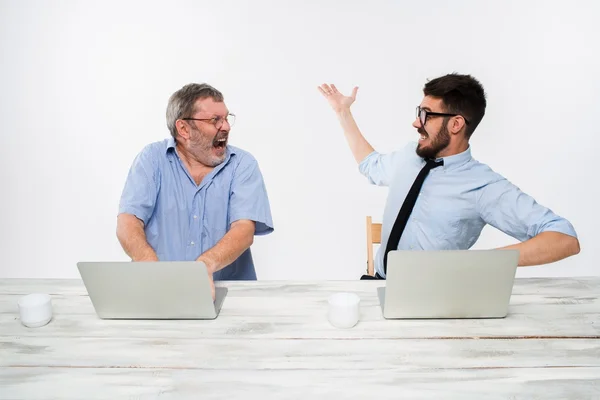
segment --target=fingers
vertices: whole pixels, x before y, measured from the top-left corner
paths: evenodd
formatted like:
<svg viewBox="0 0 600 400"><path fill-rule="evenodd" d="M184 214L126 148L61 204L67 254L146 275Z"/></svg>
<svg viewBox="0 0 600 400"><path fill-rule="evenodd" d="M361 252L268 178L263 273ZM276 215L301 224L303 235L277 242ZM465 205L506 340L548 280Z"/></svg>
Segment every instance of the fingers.
<svg viewBox="0 0 600 400"><path fill-rule="evenodd" d="M323 84L319 86L318 87L319 92L320 91L322 95L327 96L335 94L341 94L337 88L334 84L329 85L327 84ZM354 87L351 97L355 99L357 94L358 88L359 87Z"/></svg>
<svg viewBox="0 0 600 400"><path fill-rule="evenodd" d="M325 96L331 95L333 92L332 88L327 84L322 84L322 85L318 87L319 91Z"/></svg>

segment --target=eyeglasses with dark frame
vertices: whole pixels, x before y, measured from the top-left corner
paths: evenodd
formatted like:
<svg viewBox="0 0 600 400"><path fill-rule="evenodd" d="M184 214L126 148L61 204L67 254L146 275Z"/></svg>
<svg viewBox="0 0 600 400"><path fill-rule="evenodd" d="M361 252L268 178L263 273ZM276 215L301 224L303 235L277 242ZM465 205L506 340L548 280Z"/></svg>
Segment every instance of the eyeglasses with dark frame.
<svg viewBox="0 0 600 400"><path fill-rule="evenodd" d="M235 114L230 113L225 117L217 116L210 118L181 118L181 120L185 120L204 121L208 121L212 124L219 129L222 127L224 121L227 120L228 123L231 128L234 125L236 117ZM220 123L219 127L216 125Z"/></svg>
<svg viewBox="0 0 600 400"><path fill-rule="evenodd" d="M416 116L420 121L422 126L425 126L428 116L462 116L468 126L469 122L465 117L460 114L443 113L433 112L423 109L419 106L417 106L416 109Z"/></svg>

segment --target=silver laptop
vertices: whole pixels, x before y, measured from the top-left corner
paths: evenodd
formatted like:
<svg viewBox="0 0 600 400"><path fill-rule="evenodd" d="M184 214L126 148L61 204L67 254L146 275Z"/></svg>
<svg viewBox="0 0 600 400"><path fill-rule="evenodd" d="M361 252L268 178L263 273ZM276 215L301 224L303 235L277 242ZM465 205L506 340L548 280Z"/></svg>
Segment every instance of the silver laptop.
<svg viewBox="0 0 600 400"><path fill-rule="evenodd" d="M129 262L78 262L77 266L94 308L99 318L106 319L214 319L218 316L228 289L218 286L215 291L215 301L213 301L205 264L201 262Z"/></svg>
<svg viewBox="0 0 600 400"><path fill-rule="evenodd" d="M463 318L504 318L507 314L520 252L516 250L486 250L402 251L389 251L385 287L378 288L378 294L384 318L388 319Z"/></svg>

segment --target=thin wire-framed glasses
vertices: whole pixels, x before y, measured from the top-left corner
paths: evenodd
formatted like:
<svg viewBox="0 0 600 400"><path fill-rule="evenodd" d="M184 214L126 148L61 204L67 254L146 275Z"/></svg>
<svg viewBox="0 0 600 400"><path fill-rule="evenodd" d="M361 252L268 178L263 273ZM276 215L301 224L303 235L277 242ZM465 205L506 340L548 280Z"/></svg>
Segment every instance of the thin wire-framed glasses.
<svg viewBox="0 0 600 400"><path fill-rule="evenodd" d="M225 117L217 116L210 118L180 118L183 120L188 120L201 121L208 122L215 126L218 129L220 129L226 120L231 128L234 125L236 117L235 114L230 113Z"/></svg>

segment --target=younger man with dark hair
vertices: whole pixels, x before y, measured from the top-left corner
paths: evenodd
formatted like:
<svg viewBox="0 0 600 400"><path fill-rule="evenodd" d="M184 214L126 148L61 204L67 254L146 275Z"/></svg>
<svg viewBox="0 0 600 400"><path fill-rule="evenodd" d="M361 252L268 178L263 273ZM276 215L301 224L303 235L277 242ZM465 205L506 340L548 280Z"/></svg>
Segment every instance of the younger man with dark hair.
<svg viewBox="0 0 600 400"><path fill-rule="evenodd" d="M450 74L430 81L424 87L424 97L416 112L416 118L412 125L420 135L417 145L410 144L401 150L387 154L380 154L365 140L351 114L350 107L355 100L358 88L354 88L351 96L344 96L332 85L324 84L318 88L335 111L360 171L373 184L390 187L383 217L381 246L375 261L375 278L386 278L387 253L392 250L452 250L469 249L479 237L484 225L489 224L522 242L505 248L520 250L519 266L538 265L557 261L578 253L580 249L576 233L571 223L537 202L488 166L471 158L469 139L485 114L486 102L484 89L478 81L469 75Z"/></svg>

